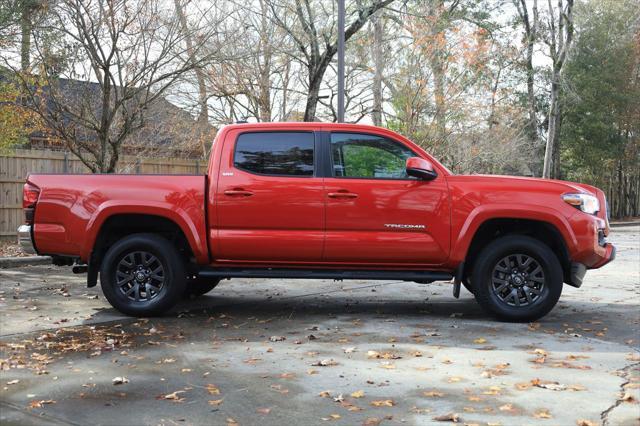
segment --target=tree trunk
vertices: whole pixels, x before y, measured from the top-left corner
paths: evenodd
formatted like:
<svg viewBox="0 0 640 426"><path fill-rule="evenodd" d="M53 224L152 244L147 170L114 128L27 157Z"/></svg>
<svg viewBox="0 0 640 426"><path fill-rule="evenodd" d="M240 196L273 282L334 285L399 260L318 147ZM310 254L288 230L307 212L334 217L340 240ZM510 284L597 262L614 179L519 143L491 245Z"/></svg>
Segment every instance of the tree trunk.
<svg viewBox="0 0 640 426"><path fill-rule="evenodd" d="M207 149L206 136L209 125L208 106L208 98L205 80L205 74L201 66L195 66L194 69L198 86L199 97L198 98L199 112L197 122L197 136L199 140L203 157L207 156ZM197 62L196 53L193 44L193 39L188 27L187 20L182 6L179 0L174 0L175 8L185 40L190 61L194 64Z"/></svg>
<svg viewBox="0 0 640 426"><path fill-rule="evenodd" d="M31 42L32 20L32 2L29 0L23 0L21 6L21 70L24 72L28 72L30 65L30 50Z"/></svg>
<svg viewBox="0 0 640 426"><path fill-rule="evenodd" d="M319 93L323 75L326 69L326 65L322 70L316 71L309 69L309 90L305 109L304 120L306 122L310 122L315 121L316 110L319 98Z"/></svg>
<svg viewBox="0 0 640 426"><path fill-rule="evenodd" d="M444 143L446 139L446 115L445 84L444 51L446 42L438 42L433 49L430 62L433 75L435 112L434 118L436 129L436 141L439 143ZM434 40L444 37L442 29L445 26L443 20L446 18L443 16L444 10L444 0L435 0L433 6L432 13L433 25L431 34Z"/></svg>
<svg viewBox="0 0 640 426"><path fill-rule="evenodd" d="M552 78L551 97L550 101L547 137L548 137L545 152L543 171L543 178L552 178L555 147L557 143L558 125L560 112L559 109L559 93L560 89L559 78L559 72L554 69Z"/></svg>
<svg viewBox="0 0 640 426"><path fill-rule="evenodd" d="M383 45L383 17L379 15L373 19L373 54L375 71L374 69L373 88L373 105L372 116L373 124L377 126L382 126L383 91L382 80L384 68Z"/></svg>
<svg viewBox="0 0 640 426"><path fill-rule="evenodd" d="M258 58L259 68L259 96L258 100L259 114L260 121L264 122L268 122L272 120L271 94L271 86L272 48L269 38L269 33L268 8L264 1L260 0L261 16L261 26L260 30L261 48L261 55L257 56L263 58L262 65Z"/></svg>

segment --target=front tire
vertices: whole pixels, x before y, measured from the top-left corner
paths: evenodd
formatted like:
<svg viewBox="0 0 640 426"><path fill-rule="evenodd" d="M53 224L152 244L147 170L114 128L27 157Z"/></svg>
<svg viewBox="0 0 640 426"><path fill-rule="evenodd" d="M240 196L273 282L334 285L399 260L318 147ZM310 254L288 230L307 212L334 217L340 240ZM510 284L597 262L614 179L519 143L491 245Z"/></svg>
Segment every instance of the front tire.
<svg viewBox="0 0 640 426"><path fill-rule="evenodd" d="M186 273L182 259L175 247L165 239L157 235L141 233L131 235L120 240L110 247L103 260L100 275L102 290L106 298L115 309L127 315L136 316L153 316L162 314L174 306L180 299L185 290Z"/></svg>
<svg viewBox="0 0 640 426"><path fill-rule="evenodd" d="M548 246L536 239L521 235L509 235L497 239L485 247L476 260L473 273L474 281L473 287L475 298L483 309L503 321L518 322L527 322L534 321L544 316L553 309L560 297L563 285L563 273L559 260Z"/></svg>

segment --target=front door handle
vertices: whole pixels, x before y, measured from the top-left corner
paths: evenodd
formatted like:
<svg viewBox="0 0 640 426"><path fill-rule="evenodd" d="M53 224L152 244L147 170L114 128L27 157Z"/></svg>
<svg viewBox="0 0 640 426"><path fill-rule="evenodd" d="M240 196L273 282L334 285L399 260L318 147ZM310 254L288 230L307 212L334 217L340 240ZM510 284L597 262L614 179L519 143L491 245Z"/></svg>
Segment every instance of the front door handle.
<svg viewBox="0 0 640 426"><path fill-rule="evenodd" d="M239 196L245 197L252 196L253 192L245 190L241 188L235 188L233 189L224 191L224 194L228 196L232 196L241 197Z"/></svg>
<svg viewBox="0 0 640 426"><path fill-rule="evenodd" d="M346 190L340 190L337 192L332 192L328 193L328 197L331 198L339 198L350 199L354 199L358 197L358 194L350 192Z"/></svg>

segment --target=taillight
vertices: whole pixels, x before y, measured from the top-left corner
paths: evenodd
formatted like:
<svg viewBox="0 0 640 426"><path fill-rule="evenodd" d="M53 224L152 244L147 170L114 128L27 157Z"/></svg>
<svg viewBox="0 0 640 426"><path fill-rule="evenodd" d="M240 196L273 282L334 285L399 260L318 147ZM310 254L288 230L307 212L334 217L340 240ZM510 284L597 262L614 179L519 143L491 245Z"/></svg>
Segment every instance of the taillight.
<svg viewBox="0 0 640 426"><path fill-rule="evenodd" d="M23 188L23 209L25 216L25 222L30 225L33 224L35 207L39 196L40 190L39 188L27 182Z"/></svg>

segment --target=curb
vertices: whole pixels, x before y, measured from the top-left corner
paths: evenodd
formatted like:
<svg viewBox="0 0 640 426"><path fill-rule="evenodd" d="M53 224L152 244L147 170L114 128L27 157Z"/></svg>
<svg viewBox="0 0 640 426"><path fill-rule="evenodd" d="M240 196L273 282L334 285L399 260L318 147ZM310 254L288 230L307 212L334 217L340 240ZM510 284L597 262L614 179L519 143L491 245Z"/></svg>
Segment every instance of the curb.
<svg viewBox="0 0 640 426"><path fill-rule="evenodd" d="M34 265L42 265L51 263L51 257L47 256L30 256L26 257L0 257L0 268L10 268L23 266Z"/></svg>
<svg viewBox="0 0 640 426"><path fill-rule="evenodd" d="M616 222L610 223L610 227L615 228L619 227L623 227L640 226L640 221L633 221L631 222Z"/></svg>

